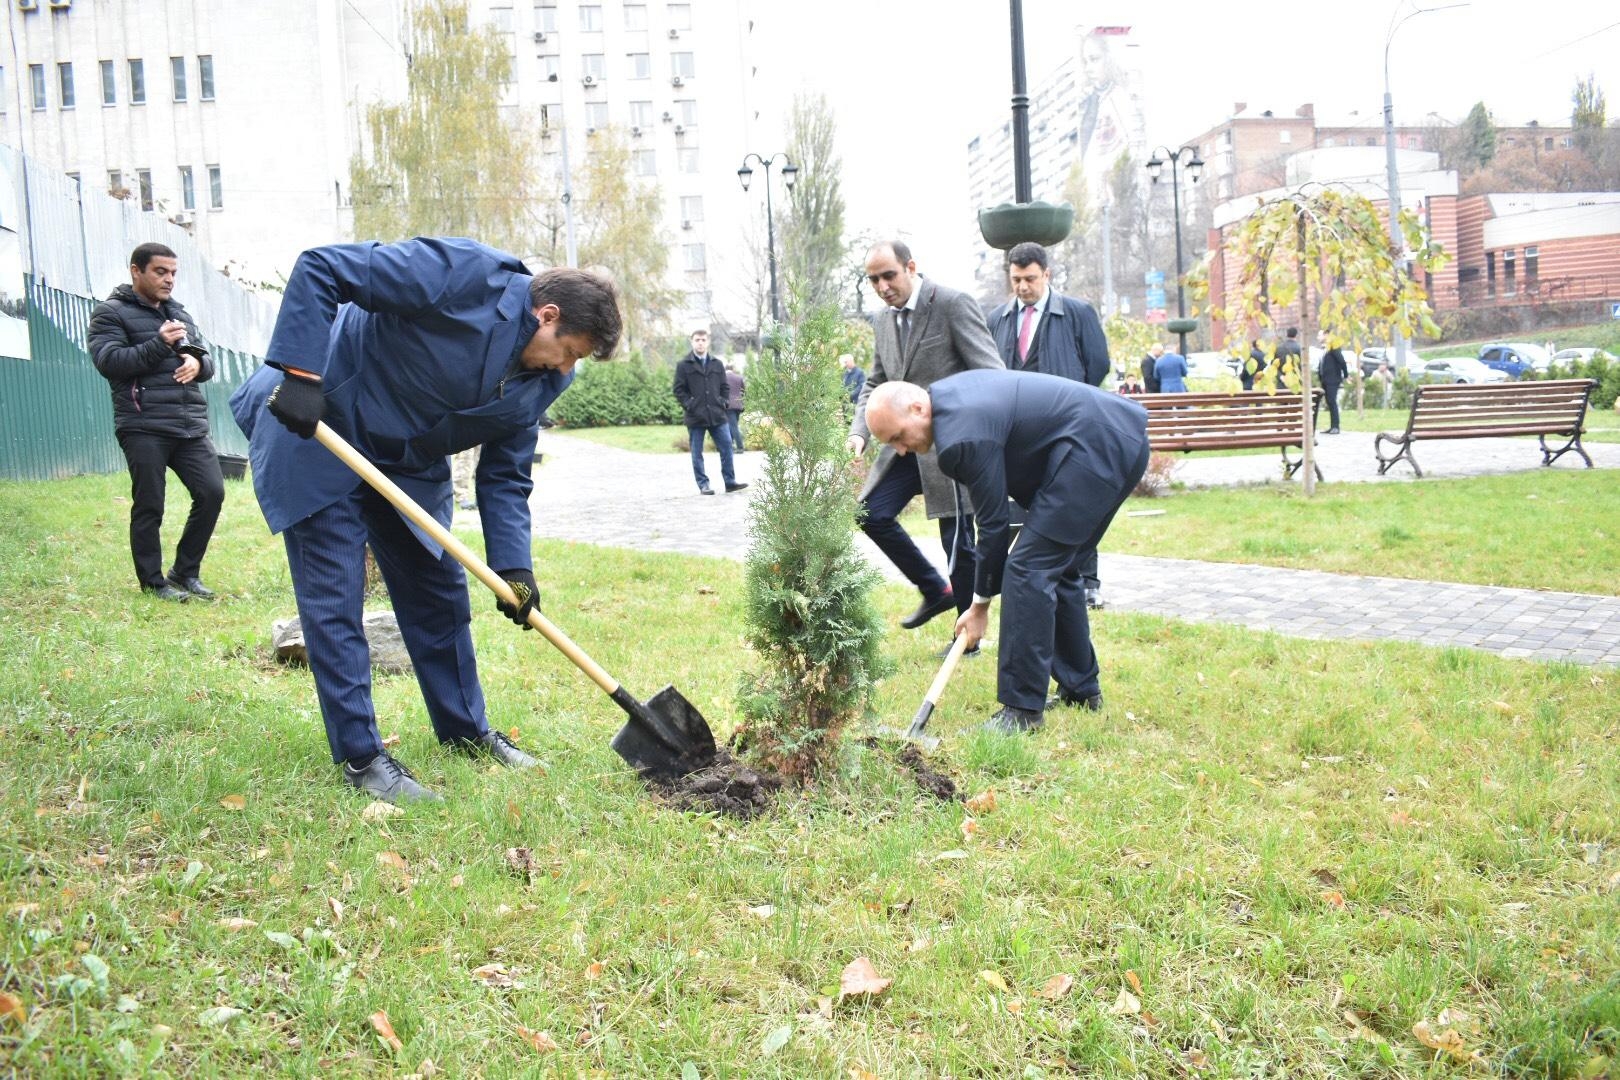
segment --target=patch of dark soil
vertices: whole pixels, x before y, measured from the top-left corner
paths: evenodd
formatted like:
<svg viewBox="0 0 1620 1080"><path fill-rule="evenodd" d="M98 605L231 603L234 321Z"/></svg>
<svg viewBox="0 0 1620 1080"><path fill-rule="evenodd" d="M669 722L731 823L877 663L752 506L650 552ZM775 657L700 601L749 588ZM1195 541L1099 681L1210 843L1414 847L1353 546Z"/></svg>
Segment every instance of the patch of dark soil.
<svg viewBox="0 0 1620 1080"><path fill-rule="evenodd" d="M954 782L950 776L933 768L929 763L920 747L916 743L906 742L899 750L894 759L897 767L911 778L923 792L943 801L960 801L962 797L957 790ZM890 748L877 738L866 738L863 744L869 749L879 752Z"/></svg>
<svg viewBox="0 0 1620 1080"><path fill-rule="evenodd" d="M673 809L715 813L746 819L756 817L768 809L784 783L783 777L772 772L762 771L735 758L725 748L719 748L713 764L671 782L655 782L652 786L657 796Z"/></svg>

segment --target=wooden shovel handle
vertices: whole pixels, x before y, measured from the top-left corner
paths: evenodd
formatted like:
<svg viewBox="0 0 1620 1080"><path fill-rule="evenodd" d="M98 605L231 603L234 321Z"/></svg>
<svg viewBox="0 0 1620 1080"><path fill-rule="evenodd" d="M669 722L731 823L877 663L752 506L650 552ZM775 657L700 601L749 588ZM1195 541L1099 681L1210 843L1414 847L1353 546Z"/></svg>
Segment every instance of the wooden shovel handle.
<svg viewBox="0 0 1620 1080"><path fill-rule="evenodd" d="M951 647L939 671L936 675L925 697L925 701L936 706L959 661L966 651L967 638L965 634L958 634L954 639Z"/></svg>
<svg viewBox="0 0 1620 1080"><path fill-rule="evenodd" d="M519 602L511 587L469 548L429 514L412 498L322 421L316 425L315 438L377 491L412 522L428 534L505 603L517 607ZM610 696L620 688L618 682L535 608L528 614L528 622Z"/></svg>

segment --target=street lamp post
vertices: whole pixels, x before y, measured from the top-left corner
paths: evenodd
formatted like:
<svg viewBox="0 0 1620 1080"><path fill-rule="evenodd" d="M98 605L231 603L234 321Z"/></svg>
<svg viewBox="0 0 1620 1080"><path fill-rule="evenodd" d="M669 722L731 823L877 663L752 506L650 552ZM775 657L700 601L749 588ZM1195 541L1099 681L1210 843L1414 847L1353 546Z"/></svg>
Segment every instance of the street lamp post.
<svg viewBox="0 0 1620 1080"><path fill-rule="evenodd" d="M1180 344L1179 351L1184 357L1187 353L1185 324L1186 318L1183 272L1181 229L1182 225L1179 204L1179 173L1178 166L1183 155L1190 157L1184 166L1193 183L1199 182L1204 164L1194 146L1183 146L1173 151L1161 146L1154 150L1150 159L1146 164L1152 182L1156 183L1167 160L1170 166L1173 200L1178 322L1184 327L1178 333Z"/></svg>
<svg viewBox="0 0 1620 1080"><path fill-rule="evenodd" d="M776 322L782 321L777 280L777 269L774 239L774 225L770 178L771 167L780 160L779 171L788 191L792 192L798 170L785 153L778 152L767 157L754 153L747 154L737 172L743 191L748 191L754 169L750 168L750 161L757 163L765 170L765 189L767 208L767 238L769 277L772 319Z"/></svg>
<svg viewBox="0 0 1620 1080"><path fill-rule="evenodd" d="M1468 3L1454 3L1438 7L1414 9L1398 19L1393 16L1386 37L1384 56L1384 78L1383 117L1386 158L1388 208L1387 215L1397 285L1404 271L1402 254L1405 249L1405 242L1400 230L1399 217L1401 207L1394 131L1389 58L1391 45L1397 29L1414 15L1466 6ZM1394 348L1397 370L1407 367L1407 338L1398 328L1394 333Z"/></svg>
<svg viewBox="0 0 1620 1080"><path fill-rule="evenodd" d="M574 215L572 204L573 198L568 152L568 132L562 116L561 95L558 106L561 147L561 167L563 187L561 196L565 217L565 257L567 267L577 267L578 262ZM558 75L554 73L547 77L549 82L558 83Z"/></svg>

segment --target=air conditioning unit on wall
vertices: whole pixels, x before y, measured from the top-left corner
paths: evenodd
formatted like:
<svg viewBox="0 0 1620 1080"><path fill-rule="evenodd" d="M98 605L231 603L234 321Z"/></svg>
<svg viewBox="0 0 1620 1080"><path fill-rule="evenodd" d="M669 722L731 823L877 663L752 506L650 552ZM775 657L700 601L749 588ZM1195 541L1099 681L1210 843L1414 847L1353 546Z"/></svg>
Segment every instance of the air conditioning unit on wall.
<svg viewBox="0 0 1620 1080"><path fill-rule="evenodd" d="M672 77L671 81L671 85L678 88L684 86L684 80L682 76L677 75Z"/></svg>
<svg viewBox="0 0 1620 1080"><path fill-rule="evenodd" d="M17 10L25 12L32 12L38 10L38 0L16 0Z"/></svg>
<svg viewBox="0 0 1620 1080"><path fill-rule="evenodd" d="M49 0L48 6L53 10L68 10L71 6L72 0Z"/></svg>
<svg viewBox="0 0 1620 1080"><path fill-rule="evenodd" d="M587 87L594 85L595 79L593 75L587 74L582 77L582 84Z"/></svg>

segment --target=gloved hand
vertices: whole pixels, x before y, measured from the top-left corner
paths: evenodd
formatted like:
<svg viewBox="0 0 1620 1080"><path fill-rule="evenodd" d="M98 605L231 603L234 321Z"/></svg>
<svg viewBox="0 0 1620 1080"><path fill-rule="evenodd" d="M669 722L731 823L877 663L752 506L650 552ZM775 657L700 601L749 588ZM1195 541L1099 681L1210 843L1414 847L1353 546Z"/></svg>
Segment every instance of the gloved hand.
<svg viewBox="0 0 1620 1080"><path fill-rule="evenodd" d="M271 414L292 432L305 439L313 438L318 423L324 418L326 411L321 377L312 373L286 367L283 380L272 392L267 402L267 407Z"/></svg>
<svg viewBox="0 0 1620 1080"><path fill-rule="evenodd" d="M529 629L528 616L531 610L539 610L539 595L537 583L531 571L526 569L496 570L497 575L507 583L516 595L519 604L515 607L498 598L497 605L500 612L522 628Z"/></svg>

